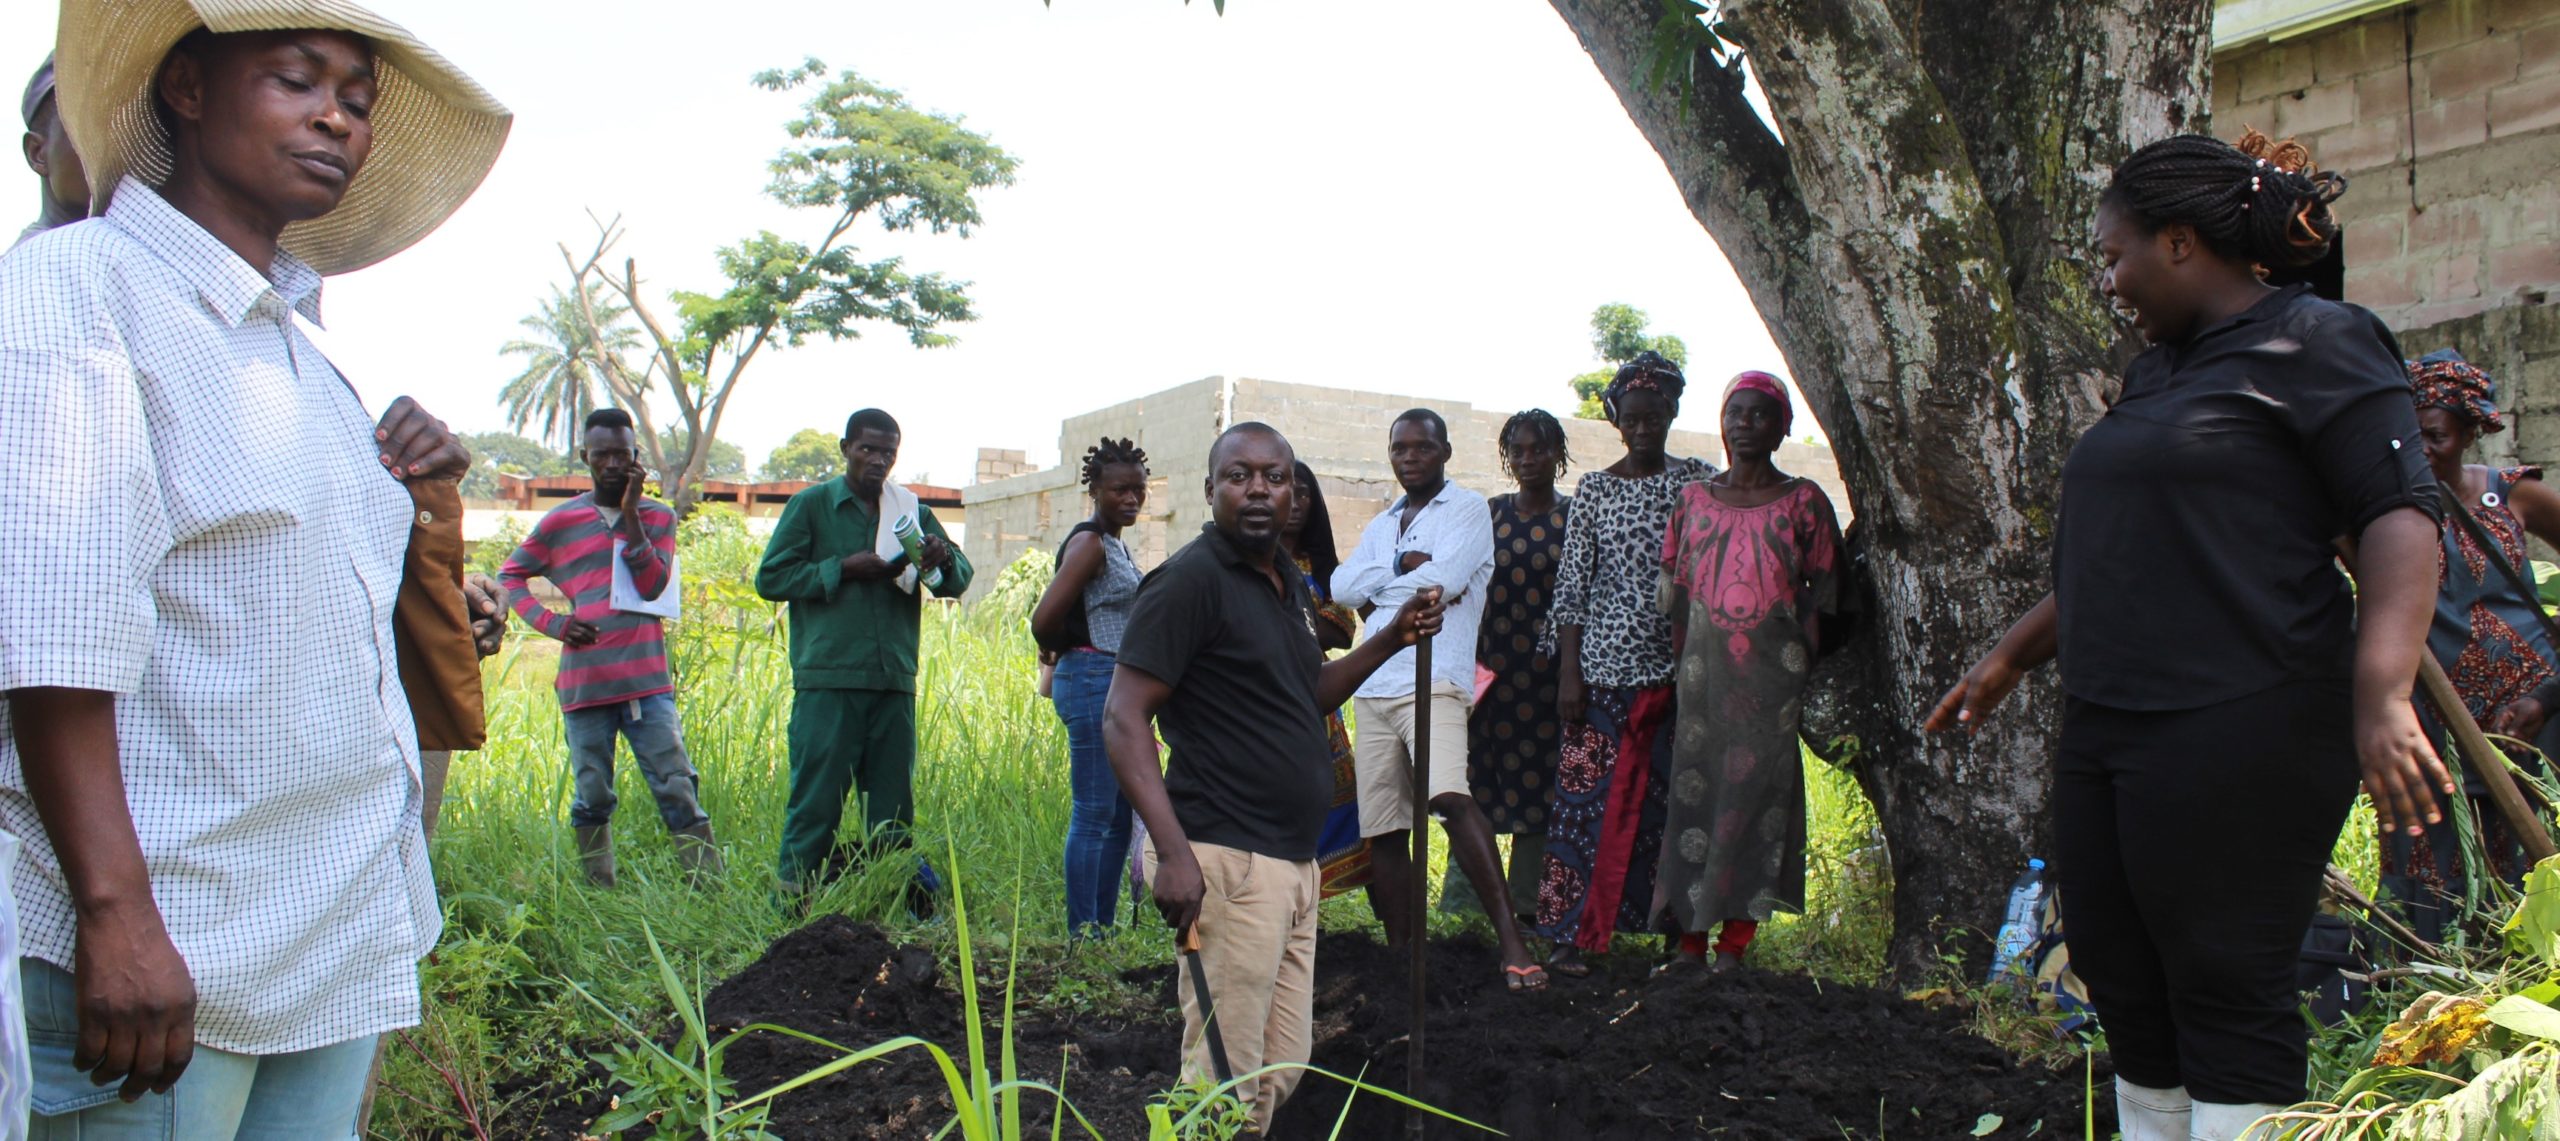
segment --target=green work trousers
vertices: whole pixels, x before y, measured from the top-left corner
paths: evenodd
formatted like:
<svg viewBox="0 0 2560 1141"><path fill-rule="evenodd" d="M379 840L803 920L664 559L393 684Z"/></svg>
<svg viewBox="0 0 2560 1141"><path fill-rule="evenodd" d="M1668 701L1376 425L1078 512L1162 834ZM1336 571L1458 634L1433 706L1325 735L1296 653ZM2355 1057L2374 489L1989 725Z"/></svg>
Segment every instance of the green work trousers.
<svg viewBox="0 0 2560 1141"><path fill-rule="evenodd" d="M843 862L836 840L848 793L859 791L865 836L861 850L882 850L902 846L913 816L912 774L916 744L914 695L906 692L852 689L796 689L788 734L790 786L778 861L779 880L794 888L814 887L813 876L833 858Z"/></svg>

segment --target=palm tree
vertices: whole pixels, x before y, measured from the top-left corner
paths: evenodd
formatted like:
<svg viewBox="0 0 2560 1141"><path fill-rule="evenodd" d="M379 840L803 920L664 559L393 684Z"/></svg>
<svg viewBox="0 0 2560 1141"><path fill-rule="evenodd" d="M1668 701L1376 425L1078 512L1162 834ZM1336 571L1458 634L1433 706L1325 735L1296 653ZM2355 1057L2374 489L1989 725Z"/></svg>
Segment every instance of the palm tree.
<svg viewBox="0 0 2560 1141"><path fill-rule="evenodd" d="M589 284L589 301L602 337L591 335L575 301L556 285L537 313L519 320L535 336L509 341L500 348L501 354L527 358L524 369L505 384L499 395L512 429L526 432L539 420L538 439L559 439L565 451L575 451L584 419L595 407L602 387L602 353L619 359L639 346L639 333L623 321L628 309L613 302L611 292L598 282Z"/></svg>

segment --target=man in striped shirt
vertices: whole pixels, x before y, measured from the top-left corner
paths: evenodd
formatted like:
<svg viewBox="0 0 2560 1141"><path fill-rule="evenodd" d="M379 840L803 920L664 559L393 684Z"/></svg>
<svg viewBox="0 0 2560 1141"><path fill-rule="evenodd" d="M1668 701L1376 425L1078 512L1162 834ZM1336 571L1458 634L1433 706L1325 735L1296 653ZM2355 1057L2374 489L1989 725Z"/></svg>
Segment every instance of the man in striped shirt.
<svg viewBox="0 0 2560 1141"><path fill-rule="evenodd" d="M617 737L630 743L681 859L694 874L717 874L720 862L708 819L698 803L698 777L683 747L660 619L654 615L613 609L611 598L617 557L639 596L654 600L667 588L675 552L675 518L670 508L643 495L646 473L636 459L634 423L625 411L607 407L587 417L581 457L590 469L594 489L548 512L505 565L500 576L512 608L537 630L564 643L556 683L576 786L569 816L588 878L603 887L616 880L609 825L617 803L612 768ZM548 579L573 608L566 615L549 609L532 595L527 584L534 576Z"/></svg>

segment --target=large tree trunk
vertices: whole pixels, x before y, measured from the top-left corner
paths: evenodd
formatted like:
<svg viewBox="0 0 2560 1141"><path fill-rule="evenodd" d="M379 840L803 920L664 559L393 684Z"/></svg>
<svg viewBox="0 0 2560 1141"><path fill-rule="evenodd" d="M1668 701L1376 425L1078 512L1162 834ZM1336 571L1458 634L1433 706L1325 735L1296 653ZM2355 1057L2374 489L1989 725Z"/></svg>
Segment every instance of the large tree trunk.
<svg viewBox="0 0 2560 1141"><path fill-rule="evenodd" d="M1907 975L1998 924L2007 883L2029 857L2047 851L2049 774L2061 702L2049 672L2020 689L1976 739L1922 735L1917 726L1937 697L2046 590L2060 463L2129 350L2128 333L2098 298L2091 221L2111 165L2141 143L2200 126L2208 104L2207 0L1972 0L1958 4L1876 0L1730 0L1722 15L1763 85L1781 139L1748 106L1741 79L1701 48L1690 74L1655 88L1646 78L1662 10L1654 0L1553 0L1738 272L1835 450L1856 511L1870 621L1858 645L1826 666L1807 711L1809 738L1854 738L1854 767L1885 829L1897 886L1891 964Z"/></svg>

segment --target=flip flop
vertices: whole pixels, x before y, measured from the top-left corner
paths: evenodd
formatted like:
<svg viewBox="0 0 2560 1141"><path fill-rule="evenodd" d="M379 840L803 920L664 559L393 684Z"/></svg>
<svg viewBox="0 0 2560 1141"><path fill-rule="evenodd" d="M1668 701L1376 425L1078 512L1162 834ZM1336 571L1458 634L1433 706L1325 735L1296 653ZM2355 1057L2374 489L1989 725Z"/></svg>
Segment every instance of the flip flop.
<svg viewBox="0 0 2560 1141"><path fill-rule="evenodd" d="M1552 973L1572 978L1583 978L1590 976L1592 968L1587 961L1578 959L1567 961L1550 956L1545 966Z"/></svg>
<svg viewBox="0 0 2560 1141"><path fill-rule="evenodd" d="M1533 963L1516 966L1507 965L1503 967L1509 990L1514 994L1544 990L1548 985L1547 972L1543 966Z"/></svg>

